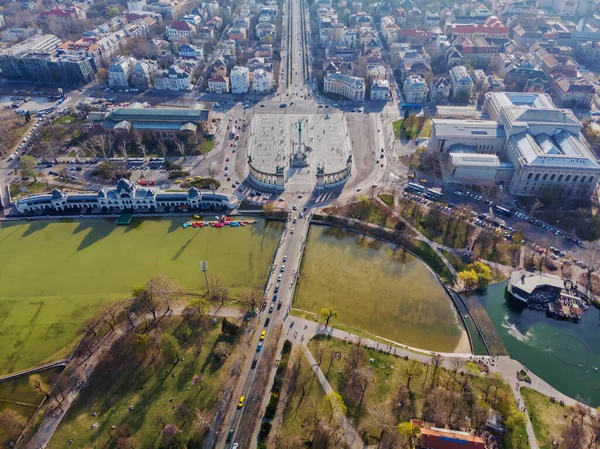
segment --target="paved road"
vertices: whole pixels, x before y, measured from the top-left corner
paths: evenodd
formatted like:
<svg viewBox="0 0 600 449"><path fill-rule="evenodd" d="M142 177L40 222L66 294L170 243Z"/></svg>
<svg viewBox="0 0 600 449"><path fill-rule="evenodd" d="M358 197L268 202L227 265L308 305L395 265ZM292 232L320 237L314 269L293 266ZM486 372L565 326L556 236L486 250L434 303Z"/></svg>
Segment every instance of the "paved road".
<svg viewBox="0 0 600 449"><path fill-rule="evenodd" d="M220 448L231 447L225 440L230 429L235 430L231 443L236 442L243 448L253 447L256 443L255 432L259 425L261 416L269 396L267 389L275 373L276 359L283 343L282 332L291 304L296 278L299 268L304 244L309 225L309 218L298 219L294 225L292 217L297 216L298 212L292 211L277 250L265 293L266 303L255 322L255 326L248 342L248 354L227 414L221 424L220 436L215 447ZM257 350L262 330L266 330L266 336L262 350ZM246 397L244 406L238 410L238 401L241 396ZM218 426L213 426L213 432L219 432ZM275 301L273 301L276 286L278 291ZM252 369L253 360L256 360L256 365ZM280 301L281 307L277 308ZM267 319L271 322L266 324Z"/></svg>

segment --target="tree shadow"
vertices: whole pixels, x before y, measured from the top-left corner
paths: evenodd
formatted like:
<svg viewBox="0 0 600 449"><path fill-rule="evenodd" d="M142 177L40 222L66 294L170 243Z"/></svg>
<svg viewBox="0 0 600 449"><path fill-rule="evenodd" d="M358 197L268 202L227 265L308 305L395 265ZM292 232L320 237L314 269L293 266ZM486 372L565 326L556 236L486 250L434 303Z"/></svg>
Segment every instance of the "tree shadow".
<svg viewBox="0 0 600 449"><path fill-rule="evenodd" d="M23 233L22 238L30 235L38 231L40 231L46 228L50 222L49 220L38 220L30 223L30 224L26 231Z"/></svg>
<svg viewBox="0 0 600 449"><path fill-rule="evenodd" d="M183 253L195 238L198 234L198 232L194 232L191 238L179 248L179 250L173 255L172 260L172 261L176 261ZM198 231L197 228L196 231Z"/></svg>
<svg viewBox="0 0 600 449"><path fill-rule="evenodd" d="M73 233L80 232L78 229L84 226L92 229L85 235L76 251L78 252L83 250L87 248L101 240L109 236L115 229L117 225L110 225L106 224L99 226L91 223L81 222L77 228Z"/></svg>

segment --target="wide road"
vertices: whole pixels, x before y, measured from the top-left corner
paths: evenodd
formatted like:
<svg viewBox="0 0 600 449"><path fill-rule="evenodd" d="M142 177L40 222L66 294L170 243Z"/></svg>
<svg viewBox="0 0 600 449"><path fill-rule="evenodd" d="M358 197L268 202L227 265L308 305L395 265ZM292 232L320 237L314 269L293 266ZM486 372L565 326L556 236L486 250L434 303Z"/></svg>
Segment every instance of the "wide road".
<svg viewBox="0 0 600 449"><path fill-rule="evenodd" d="M309 225L309 214L299 218L303 205L298 204L298 210L291 211L277 251L265 294L266 304L255 320L252 337L248 341L247 355L239 382L234 390L231 402L226 415L221 424L220 433L215 448L230 448L237 442L240 449L256 447L256 437L255 432L270 395L269 391L283 342L282 336L284 327L289 327L292 320L288 315L292 300L296 279L300 266L302 251ZM262 330L266 331L262 349L258 350ZM238 403L242 395L245 399L244 405L240 408ZM227 438L231 430L233 430L231 438ZM218 430L215 425L213 432Z"/></svg>

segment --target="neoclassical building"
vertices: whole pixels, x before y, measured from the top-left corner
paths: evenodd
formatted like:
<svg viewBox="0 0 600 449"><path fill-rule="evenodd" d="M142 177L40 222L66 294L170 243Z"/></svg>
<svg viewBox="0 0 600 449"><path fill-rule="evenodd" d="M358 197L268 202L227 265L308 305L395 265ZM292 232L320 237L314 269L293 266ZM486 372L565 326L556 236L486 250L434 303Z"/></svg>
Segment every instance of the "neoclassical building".
<svg viewBox="0 0 600 449"><path fill-rule="evenodd" d="M591 151L582 133L583 126L570 109L558 109L546 93L488 92L482 110L490 119L483 120L434 119L432 132L427 151L439 153L444 164L444 177L446 181L467 184L471 183L500 184L508 187L511 193L519 196L569 198L589 198L595 190L600 174L600 164Z"/></svg>
<svg viewBox="0 0 600 449"><path fill-rule="evenodd" d="M125 179L121 179L114 188L103 188L95 193L65 193L57 189L53 190L50 194L40 194L21 197L15 202L15 206L19 213L23 214L46 210L55 212L62 211L95 209L125 211L134 211L153 210L157 208L186 206L191 209L204 210L231 211L237 207L237 198L233 195L199 190L193 187L186 191L176 192L169 192L153 187L140 187Z"/></svg>

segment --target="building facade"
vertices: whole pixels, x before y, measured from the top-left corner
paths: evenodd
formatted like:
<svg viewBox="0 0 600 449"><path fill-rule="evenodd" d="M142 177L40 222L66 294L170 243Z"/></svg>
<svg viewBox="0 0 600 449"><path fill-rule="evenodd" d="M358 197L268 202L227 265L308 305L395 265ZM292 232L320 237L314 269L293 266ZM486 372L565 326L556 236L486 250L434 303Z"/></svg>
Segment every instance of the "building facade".
<svg viewBox="0 0 600 449"><path fill-rule="evenodd" d="M465 66L456 66L451 69L449 73L450 77L450 81L452 89L452 98L455 100L459 99L463 97L469 98L473 90L473 81L469 75L467 70Z"/></svg>
<svg viewBox="0 0 600 449"><path fill-rule="evenodd" d="M263 69L259 69L254 72L252 87L252 91L256 93L263 94L270 93L273 88L273 76L271 72L268 72Z"/></svg>
<svg viewBox="0 0 600 449"><path fill-rule="evenodd" d="M424 79L417 75L410 75L405 81L403 85L403 92L404 98L407 103L416 104L420 104L426 101L429 90L428 86Z"/></svg>
<svg viewBox="0 0 600 449"><path fill-rule="evenodd" d="M229 79L226 77L217 75L210 78L208 82L209 92L214 93L225 93L229 92Z"/></svg>
<svg viewBox="0 0 600 449"><path fill-rule="evenodd" d="M444 176L447 181L463 183L480 182L507 186L513 195L556 199L561 198L585 199L590 197L595 190L600 174L600 166L581 134L583 125L570 110L557 108L547 94L536 93L488 92L485 96L483 111L489 116L490 120L464 120L434 119L432 132L427 150L439 153L445 165Z"/></svg>
<svg viewBox="0 0 600 449"><path fill-rule="evenodd" d="M108 86L112 89L125 89L129 87L129 77L136 62L133 58L125 57L121 57L110 66L108 70Z"/></svg>
<svg viewBox="0 0 600 449"><path fill-rule="evenodd" d="M359 101L363 101L365 96L365 82L363 78L340 74L339 72L327 75L324 81L324 92L333 94L345 97L351 100Z"/></svg>
<svg viewBox="0 0 600 449"><path fill-rule="evenodd" d="M374 80L371 86L370 99L373 101L387 101L390 97L391 93L390 91L389 80Z"/></svg>
<svg viewBox="0 0 600 449"><path fill-rule="evenodd" d="M168 192L154 187L140 187L125 179L121 179L114 188L104 187L96 193L68 193L55 189L50 194L32 195L19 198L15 203L15 207L20 214L32 214L42 211L46 214L50 211L61 212L66 211L97 210L97 212L112 212L129 211L152 212L159 208L172 207L181 207L190 209L207 211L211 210L228 212L234 210L237 206L237 198L233 195L204 191L200 191L193 187L186 191L176 192Z"/></svg>
<svg viewBox="0 0 600 449"><path fill-rule="evenodd" d="M158 72L154 78L154 84L156 89L174 91L183 91L191 89L191 79L189 74L176 65L172 65L168 70Z"/></svg>
<svg viewBox="0 0 600 449"><path fill-rule="evenodd" d="M234 94L243 94L248 92L250 88L250 78L249 71L248 67L240 66L234 66L230 73L231 91Z"/></svg>

